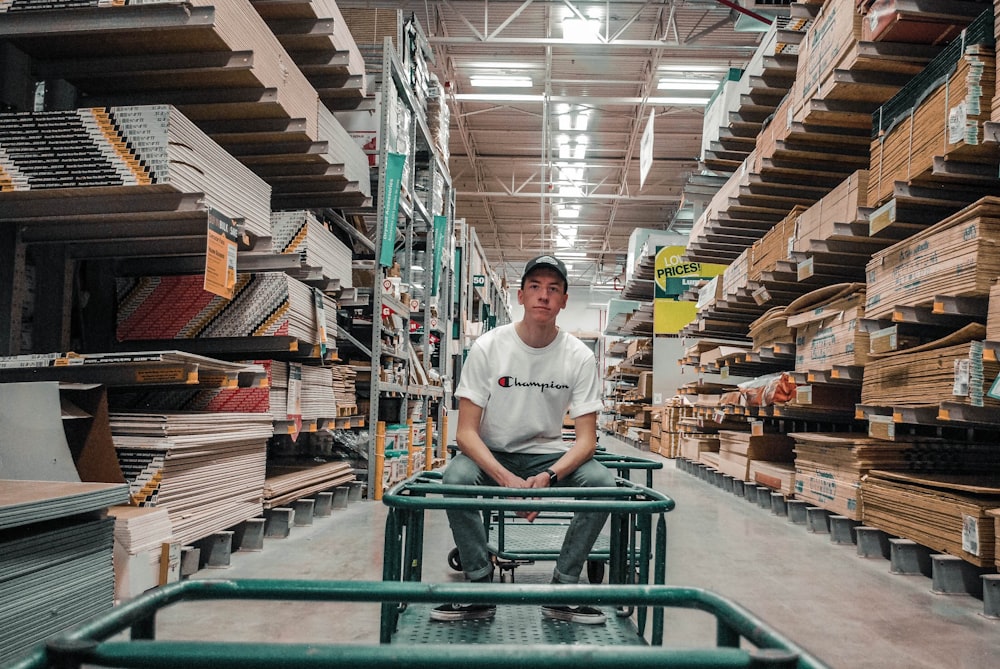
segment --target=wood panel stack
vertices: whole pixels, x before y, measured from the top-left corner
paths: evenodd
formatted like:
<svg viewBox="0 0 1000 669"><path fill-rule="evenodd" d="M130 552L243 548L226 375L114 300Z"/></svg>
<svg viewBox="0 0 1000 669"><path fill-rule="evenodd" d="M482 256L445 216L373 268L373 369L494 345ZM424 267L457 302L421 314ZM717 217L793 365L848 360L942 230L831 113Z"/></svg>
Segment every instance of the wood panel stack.
<svg viewBox="0 0 1000 669"><path fill-rule="evenodd" d="M1000 408L1000 401L988 396L990 386L1000 373L1000 364L994 358L984 357L983 339L986 330L982 325L972 324L956 334L921 346L890 353L874 355L872 360L865 369L861 400L863 404L875 406L931 406L945 403L992 409Z"/></svg>
<svg viewBox="0 0 1000 669"><path fill-rule="evenodd" d="M212 140L177 109L166 104L57 111L0 114L0 189L4 194L4 217L28 218L53 216L52 208L43 207L46 194L62 198L67 189L78 189L77 197L101 196L105 206L99 209L112 218L115 212L146 211L157 202L172 209L178 205L163 196L167 194L196 194L203 200L202 209L215 209L228 218L243 220L246 231L258 236L269 236L270 187ZM84 214L90 207L84 205L78 213Z"/></svg>
<svg viewBox="0 0 1000 669"><path fill-rule="evenodd" d="M788 257L790 241L793 237L795 232L797 220L808 208L797 204L791 211L759 240L755 241L749 250L747 276L750 282L759 281L762 272L773 270L778 262Z"/></svg>
<svg viewBox="0 0 1000 669"><path fill-rule="evenodd" d="M273 434L271 416L258 414L128 414L112 414L111 422L114 444L122 470L129 484L132 506L163 507L169 512L175 540L186 544L215 532L229 528L261 514L267 441Z"/></svg>
<svg viewBox="0 0 1000 669"><path fill-rule="evenodd" d="M112 608L114 601L113 533L114 521L106 516L105 510L111 506L127 502L128 489L121 484L0 480L0 662L6 666L42 640Z"/></svg>
<svg viewBox="0 0 1000 669"><path fill-rule="evenodd" d="M863 26L862 39L866 41L886 41L933 45L949 43L958 36L963 28L983 11L981 2L954 0L948 2L927 3L916 0L874 0L868 7Z"/></svg>
<svg viewBox="0 0 1000 669"><path fill-rule="evenodd" d="M859 210L866 206L868 186L868 170L858 170L798 216L790 248L792 252L807 253L813 250L813 242L838 241L855 237L851 225L863 219L863 215Z"/></svg>
<svg viewBox="0 0 1000 669"><path fill-rule="evenodd" d="M794 441L785 435L773 434L754 435L748 432L740 432L722 429L719 433L720 448L717 468L724 473L744 481L752 481L751 472L751 465L755 460L770 463L791 463L794 458L793 447Z"/></svg>
<svg viewBox="0 0 1000 669"><path fill-rule="evenodd" d="M990 287L986 328L986 339L989 341L1000 341L1000 281L994 284Z"/></svg>
<svg viewBox="0 0 1000 669"><path fill-rule="evenodd" d="M303 283L282 273L262 273L258 274L237 274L233 300L228 300L203 290L204 277L200 275L155 276L122 278L117 279L118 302L116 335L119 341L203 338L287 336L315 345L327 344L335 348L333 338L337 332L336 305L331 298L320 293L323 309L318 308L317 294Z"/></svg>
<svg viewBox="0 0 1000 669"><path fill-rule="evenodd" d="M271 224L272 252L280 254L302 254L302 264L300 268L289 273L303 281L312 280L336 281L336 288L347 288L352 286L352 264L353 252L331 232L329 228L319 221L313 212L306 210L271 212Z"/></svg>
<svg viewBox="0 0 1000 669"><path fill-rule="evenodd" d="M795 339L794 329L788 325L788 316L786 312L786 307L773 307L756 320L750 324L748 333L753 343L753 350L760 351L767 349L793 351Z"/></svg>
<svg viewBox="0 0 1000 669"><path fill-rule="evenodd" d="M173 530L168 511L164 508L145 508L129 506L117 506L109 508L109 515L115 519L114 531L115 597L120 601L135 597L149 589L179 578L179 554L176 564L171 564L170 550L164 554L164 544L173 544Z"/></svg>
<svg viewBox="0 0 1000 669"><path fill-rule="evenodd" d="M861 320L865 315L864 308L865 292L863 284L840 284L813 291L795 301L786 309L788 326L795 329L795 371L812 371L831 370L838 366L863 366L869 359L869 334L861 327Z"/></svg>
<svg viewBox="0 0 1000 669"><path fill-rule="evenodd" d="M1000 197L983 197L955 214L924 230L873 255L867 266L867 295L865 303L865 316L872 319L887 318L896 306L932 306L935 297L942 296L988 299L993 282L1000 274Z"/></svg>
<svg viewBox="0 0 1000 669"><path fill-rule="evenodd" d="M295 465L268 464L263 491L263 507L268 509L283 505L295 500L354 481L355 473L352 467L346 462L331 462L323 464Z"/></svg>
<svg viewBox="0 0 1000 669"><path fill-rule="evenodd" d="M912 540L930 549L959 557L977 566L994 567L996 539L993 517L986 512L1000 506L1000 479L996 474L984 475L979 474L959 475L901 473L873 469L862 482L863 522L893 535Z"/></svg>

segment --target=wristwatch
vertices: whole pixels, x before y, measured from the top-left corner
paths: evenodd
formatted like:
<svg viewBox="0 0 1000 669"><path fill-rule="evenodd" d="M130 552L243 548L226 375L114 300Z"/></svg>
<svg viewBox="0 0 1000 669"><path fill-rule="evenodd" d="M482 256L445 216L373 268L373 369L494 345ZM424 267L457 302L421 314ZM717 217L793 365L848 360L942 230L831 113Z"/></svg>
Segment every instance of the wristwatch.
<svg viewBox="0 0 1000 669"><path fill-rule="evenodd" d="M558 482L558 476L551 468L547 468L545 471L549 476L549 484L552 485Z"/></svg>

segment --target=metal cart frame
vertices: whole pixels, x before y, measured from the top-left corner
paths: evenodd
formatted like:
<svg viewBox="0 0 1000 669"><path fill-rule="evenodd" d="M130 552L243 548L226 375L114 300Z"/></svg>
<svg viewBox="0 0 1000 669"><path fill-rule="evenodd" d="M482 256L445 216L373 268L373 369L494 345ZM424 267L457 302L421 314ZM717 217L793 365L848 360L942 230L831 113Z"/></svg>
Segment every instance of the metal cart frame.
<svg viewBox="0 0 1000 669"><path fill-rule="evenodd" d="M827 669L826 665L752 615L749 611L711 592L702 589L665 586L532 586L467 584L440 585L406 582L271 580L186 580L161 587L97 616L54 639L9 669L78 669L84 665L145 669L265 669L282 668L409 669L509 669L513 666L543 666L547 669L611 668L632 669L674 668ZM410 604L471 601L475 593L505 606L596 603L607 605L699 609L715 618L717 646L703 649L670 649L657 644L647 646L638 635L631 645L604 646L555 644L531 645L423 644L402 652L399 645L367 644L169 641L156 640L156 615L163 607L188 601L213 600L253 600L379 602ZM126 629L132 631L130 640L108 640ZM755 648L740 648L744 639Z"/></svg>
<svg viewBox="0 0 1000 669"><path fill-rule="evenodd" d="M665 583L666 527L664 514L674 508L674 501L662 493L619 477L616 487L519 489L490 486L450 485L441 482L441 472L433 471L417 475L398 484L383 495L383 503L389 507L385 527L383 581L420 581L422 577L424 530L424 518L426 510L469 509L483 511L486 523L494 512L538 511L545 512L601 511L610 513L609 563L608 577L611 584L661 584ZM387 642L398 629L402 607L383 604L381 641ZM652 630L654 645L662 641L662 609L654 608ZM636 617L639 635L645 632L647 607L639 607ZM551 554L545 553L542 558L553 559Z"/></svg>
<svg viewBox="0 0 1000 669"><path fill-rule="evenodd" d="M544 511L532 522L525 521L511 511L497 511L492 513L484 513L484 522L490 539L489 550L501 581L514 582L516 568L523 566L532 565L537 561L552 561L558 557L566 530L573 513ZM645 471L645 484L648 489L653 487L653 471L664 468L662 462L632 456L600 451L593 458L616 473L620 477L629 481L633 471ZM587 560L587 575L590 583L602 583L611 552L607 534L603 533L598 538ZM458 549L454 548L449 552L447 562L454 571L463 571Z"/></svg>

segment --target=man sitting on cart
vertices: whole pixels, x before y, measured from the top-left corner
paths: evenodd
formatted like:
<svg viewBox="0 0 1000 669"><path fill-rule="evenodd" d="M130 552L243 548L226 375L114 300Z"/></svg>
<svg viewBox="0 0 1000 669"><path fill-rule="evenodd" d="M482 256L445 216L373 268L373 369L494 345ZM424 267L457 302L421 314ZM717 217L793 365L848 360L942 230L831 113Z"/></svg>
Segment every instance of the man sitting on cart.
<svg viewBox="0 0 1000 669"><path fill-rule="evenodd" d="M526 263L517 302L525 308L522 320L485 332L474 343L466 359L455 395L460 399L456 438L460 453L446 466L443 483L462 485L496 485L512 488L542 488L560 485L575 487L615 487L612 471L593 459L597 447L596 414L602 407L600 378L595 356L585 344L556 325L556 318L569 299L566 266L556 257L544 254ZM475 582L492 582L493 568L488 549L487 533L479 510L449 509L447 513L465 577ZM609 515L604 512L577 512L570 523L553 572L553 583L577 583L587 558ZM445 604L432 610L432 620L447 621L493 618L496 606L484 604ZM542 615L550 619L600 625L607 619L600 609L584 606L542 606ZM563 417L568 413L574 421L576 440L569 444L562 439ZM528 520L534 520L536 513L524 514Z"/></svg>

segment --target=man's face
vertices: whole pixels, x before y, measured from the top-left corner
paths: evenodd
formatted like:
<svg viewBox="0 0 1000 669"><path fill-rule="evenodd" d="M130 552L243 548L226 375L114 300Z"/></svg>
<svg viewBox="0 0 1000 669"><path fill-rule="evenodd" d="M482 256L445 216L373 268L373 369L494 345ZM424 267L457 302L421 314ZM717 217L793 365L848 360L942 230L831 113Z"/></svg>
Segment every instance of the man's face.
<svg viewBox="0 0 1000 669"><path fill-rule="evenodd" d="M522 287L518 292L518 303L524 307L526 319L541 321L554 321L559 312L566 306L568 298L563 279L554 269L540 268L530 273L524 280Z"/></svg>

